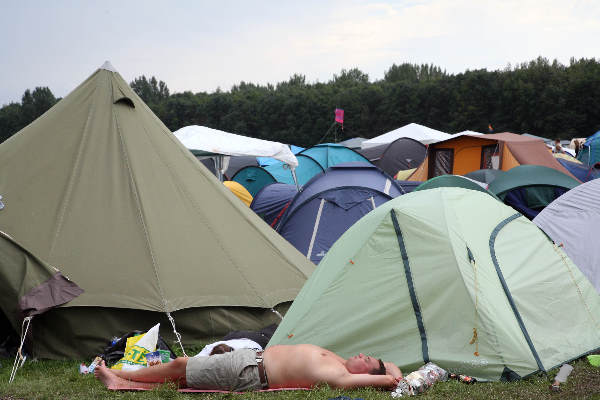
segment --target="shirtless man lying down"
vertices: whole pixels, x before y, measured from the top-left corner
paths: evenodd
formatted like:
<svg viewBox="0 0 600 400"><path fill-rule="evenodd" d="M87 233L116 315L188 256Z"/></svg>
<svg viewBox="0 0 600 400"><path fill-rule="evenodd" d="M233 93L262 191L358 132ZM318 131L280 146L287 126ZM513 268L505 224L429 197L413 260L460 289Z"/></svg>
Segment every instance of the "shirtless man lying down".
<svg viewBox="0 0 600 400"><path fill-rule="evenodd" d="M307 344L278 345L267 348L263 353L248 349L239 349L235 351L206 357L180 357L169 363L133 371L110 370L103 363L95 369L95 376L110 389L145 388L153 388L166 382L173 382L181 386L199 389L241 391L283 388L311 388L320 384L326 384L332 387L345 389L367 387L394 389L402 374L399 368L394 364L360 354L346 360L332 352L318 346Z"/></svg>

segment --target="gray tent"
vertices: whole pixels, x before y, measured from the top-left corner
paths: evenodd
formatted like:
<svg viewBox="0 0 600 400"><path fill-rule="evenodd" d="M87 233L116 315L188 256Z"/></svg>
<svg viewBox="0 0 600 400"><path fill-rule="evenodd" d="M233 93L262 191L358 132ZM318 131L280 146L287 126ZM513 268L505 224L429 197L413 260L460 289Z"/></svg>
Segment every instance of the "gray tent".
<svg viewBox="0 0 600 400"><path fill-rule="evenodd" d="M0 212L0 228L45 262L56 266L84 290L83 294L62 307L43 314L35 323L33 349L35 356L51 358L87 358L100 350L112 336L135 329L147 329L162 321L161 334L171 340L171 316L185 343L192 343L236 329L257 329L278 320L271 309L293 301L314 266L242 203L203 166L175 137L132 90L108 62L41 117L0 145L0 194L5 207Z"/></svg>
<svg viewBox="0 0 600 400"><path fill-rule="evenodd" d="M600 180L596 179L580 185L567 192L545 207L533 220L555 243L563 248L565 252L591 282L597 291L600 292L600 248L597 237L595 234L600 226Z"/></svg>

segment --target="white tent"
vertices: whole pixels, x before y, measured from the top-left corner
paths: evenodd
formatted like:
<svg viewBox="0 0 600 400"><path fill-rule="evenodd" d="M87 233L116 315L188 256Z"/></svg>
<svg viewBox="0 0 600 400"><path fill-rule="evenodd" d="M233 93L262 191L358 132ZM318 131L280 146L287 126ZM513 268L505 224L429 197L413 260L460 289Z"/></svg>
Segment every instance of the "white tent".
<svg viewBox="0 0 600 400"><path fill-rule="evenodd" d="M396 139L404 137L416 140L424 144L428 144L449 139L453 136L447 133L429 128L425 126L414 123L409 124L371 139L365 141L360 144L362 149L388 143L395 141Z"/></svg>
<svg viewBox="0 0 600 400"><path fill-rule="evenodd" d="M179 129L173 133L181 143L187 148L196 154L198 151L207 153L207 155L222 155L215 159L215 167L218 179L222 180L223 173L227 170L229 162L229 156L246 156L271 157L281 161L289 165L295 178L294 170L298 165L297 159L293 153L287 145L281 143L248 137L202 126L194 125L190 125Z"/></svg>
<svg viewBox="0 0 600 400"><path fill-rule="evenodd" d="M532 221L539 227L558 245L562 247L564 251L590 281L599 293L600 291L600 248L597 243L596 231L600 225L600 180L596 179L582 184L570 190L545 207Z"/></svg>
<svg viewBox="0 0 600 400"><path fill-rule="evenodd" d="M173 133L181 143L189 149L204 152L232 156L252 156L271 157L288 164L293 170L298 166L298 162L295 156L287 145L281 143L248 137L214 129L203 126L191 125L179 129Z"/></svg>

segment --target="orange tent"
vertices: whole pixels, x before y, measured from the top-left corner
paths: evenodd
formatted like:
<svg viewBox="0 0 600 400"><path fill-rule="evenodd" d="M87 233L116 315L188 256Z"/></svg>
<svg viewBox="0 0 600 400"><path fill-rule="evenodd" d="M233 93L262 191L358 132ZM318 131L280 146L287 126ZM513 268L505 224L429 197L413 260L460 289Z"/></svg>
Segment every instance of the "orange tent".
<svg viewBox="0 0 600 400"><path fill-rule="evenodd" d="M472 134L460 135L447 140L428 145L427 156L424 161L408 179L414 181L424 181L436 176L447 174L462 175L480 169L489 168L507 170L519 165L540 165L555 169L574 178L553 156L541 139L505 132L506 133L476 135Z"/></svg>

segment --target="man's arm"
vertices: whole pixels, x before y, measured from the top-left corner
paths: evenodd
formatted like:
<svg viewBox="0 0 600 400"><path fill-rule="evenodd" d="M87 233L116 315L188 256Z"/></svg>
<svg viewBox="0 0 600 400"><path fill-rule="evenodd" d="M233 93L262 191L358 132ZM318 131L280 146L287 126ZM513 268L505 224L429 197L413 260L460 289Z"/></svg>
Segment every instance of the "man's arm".
<svg viewBox="0 0 600 400"><path fill-rule="evenodd" d="M384 362L384 365L386 369L386 373L393 376L393 377L397 379L403 377L401 370L393 363L389 362Z"/></svg>
<svg viewBox="0 0 600 400"><path fill-rule="evenodd" d="M397 380L391 375L352 374L348 373L348 374L339 375L326 380L325 382L331 386L337 388L348 389L355 388L370 387L390 389L396 388Z"/></svg>

